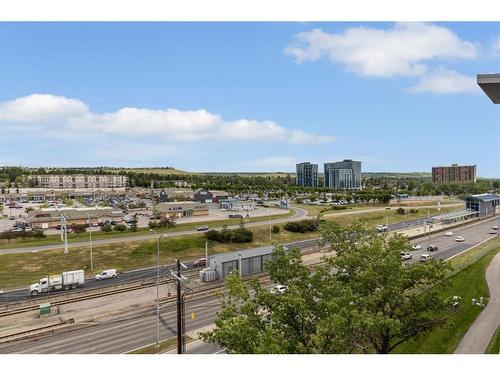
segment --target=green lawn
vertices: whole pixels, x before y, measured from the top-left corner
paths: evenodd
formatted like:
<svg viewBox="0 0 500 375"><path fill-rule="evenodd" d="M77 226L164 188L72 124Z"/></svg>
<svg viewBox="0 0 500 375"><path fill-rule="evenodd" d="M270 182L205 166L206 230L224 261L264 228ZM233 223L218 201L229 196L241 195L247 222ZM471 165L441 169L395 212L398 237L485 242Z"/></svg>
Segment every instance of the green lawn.
<svg viewBox="0 0 500 375"><path fill-rule="evenodd" d="M477 306L472 306L471 301L472 298L489 297L488 290L484 275L487 267L496 253L500 252L500 246L491 241L478 247L471 251L479 254L488 248L488 252L475 262L459 272L448 278L446 282L437 286L440 295L444 298L457 295L461 297L462 301L459 309L445 324L430 331L414 339L402 344L396 348L395 353L406 354L420 353L439 354L453 353L462 338L482 310ZM458 262L458 256L454 262Z"/></svg>
<svg viewBox="0 0 500 375"><path fill-rule="evenodd" d="M495 335L492 338L490 342L486 351L486 354L500 354L500 326L496 331Z"/></svg>
<svg viewBox="0 0 500 375"><path fill-rule="evenodd" d="M69 270L84 269L90 276L90 267L89 248L87 242L80 247L70 249L69 254L64 255L61 249L32 253L10 254L0 254L0 289L8 287L28 285L45 275L58 273ZM95 273L99 270L110 268L115 268L122 271L154 266L156 262L156 239L146 240L128 241L116 244L93 246L93 254ZM180 237L162 238L160 250L161 264L172 263L178 257L184 260L195 259L204 256L205 246L204 237L202 233L194 235L188 235ZM254 241L250 243L241 243L223 244L214 241L209 244L209 253L212 254L253 247L270 245L269 226L265 225L251 228L254 234ZM277 234L272 234L271 239L273 243L284 243L318 237L318 233L293 233L282 230Z"/></svg>
<svg viewBox="0 0 500 375"><path fill-rule="evenodd" d="M61 244L60 235L49 235L45 238L38 240L30 238L24 239L17 239L9 241L5 240L0 240L0 249L38 246L47 245L57 245ZM202 225L206 225L218 227L224 225L235 225L240 223L240 219L227 219L223 220L217 220L189 223L184 223L178 224L173 228L160 228L154 229L159 233L164 233L180 231L186 231L193 230ZM107 233L100 231L92 232L92 240L119 238L131 238L144 235L149 233L149 228L138 228L137 232L119 232L115 231ZM295 212L292 208L290 211L285 213L267 216L251 217L245 223L266 221L271 219L284 218L294 216ZM78 234L70 233L68 236L68 242L72 243L79 242L85 242L89 240L89 233L84 233Z"/></svg>

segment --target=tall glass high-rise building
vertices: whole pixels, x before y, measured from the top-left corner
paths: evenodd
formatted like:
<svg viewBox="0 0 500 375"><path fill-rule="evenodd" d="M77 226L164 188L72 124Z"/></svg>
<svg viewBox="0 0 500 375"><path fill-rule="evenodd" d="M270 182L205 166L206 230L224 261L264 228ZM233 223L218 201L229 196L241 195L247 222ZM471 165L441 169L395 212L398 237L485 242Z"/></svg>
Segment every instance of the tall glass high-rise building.
<svg viewBox="0 0 500 375"><path fill-rule="evenodd" d="M307 187L318 187L318 164L312 164L308 162L301 163L296 164L296 184L300 186Z"/></svg>
<svg viewBox="0 0 500 375"><path fill-rule="evenodd" d="M361 189L361 161L355 161L347 159L340 162L324 163L324 187L328 187L334 190L344 189L355 190Z"/></svg>

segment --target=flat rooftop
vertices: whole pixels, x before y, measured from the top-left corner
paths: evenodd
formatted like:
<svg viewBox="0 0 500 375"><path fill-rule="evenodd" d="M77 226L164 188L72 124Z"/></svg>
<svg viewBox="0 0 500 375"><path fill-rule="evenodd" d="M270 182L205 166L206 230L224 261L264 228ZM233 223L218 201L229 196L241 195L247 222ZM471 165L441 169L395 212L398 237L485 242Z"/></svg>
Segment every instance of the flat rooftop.
<svg viewBox="0 0 500 375"><path fill-rule="evenodd" d="M477 74L477 82L478 84L486 94L490 98L494 104L500 104L500 74Z"/></svg>

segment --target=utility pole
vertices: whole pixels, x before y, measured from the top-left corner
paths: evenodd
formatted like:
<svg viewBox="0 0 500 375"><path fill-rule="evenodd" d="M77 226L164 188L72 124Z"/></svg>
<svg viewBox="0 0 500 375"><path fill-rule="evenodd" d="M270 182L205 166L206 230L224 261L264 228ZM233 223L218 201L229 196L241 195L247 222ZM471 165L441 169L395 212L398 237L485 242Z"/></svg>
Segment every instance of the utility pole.
<svg viewBox="0 0 500 375"><path fill-rule="evenodd" d="M206 238L205 243L205 257L206 263L205 267L208 267L208 241Z"/></svg>
<svg viewBox="0 0 500 375"><path fill-rule="evenodd" d="M93 264L93 257L92 240L91 221L89 212L87 214L89 221L88 225L89 231L89 238L90 256L90 261L91 271L93 272L94 269Z"/></svg>
<svg viewBox="0 0 500 375"><path fill-rule="evenodd" d="M179 259L176 260L177 272L177 278L178 276L177 285L177 354L183 354L183 343L182 320L182 309L181 302L182 298L181 293L181 264Z"/></svg>

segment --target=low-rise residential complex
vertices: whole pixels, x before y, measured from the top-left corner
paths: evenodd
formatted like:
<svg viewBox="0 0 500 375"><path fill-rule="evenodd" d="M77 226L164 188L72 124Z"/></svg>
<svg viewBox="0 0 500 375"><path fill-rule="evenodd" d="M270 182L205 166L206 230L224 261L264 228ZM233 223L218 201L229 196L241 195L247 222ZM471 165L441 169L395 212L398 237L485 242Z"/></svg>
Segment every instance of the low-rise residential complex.
<svg viewBox="0 0 500 375"><path fill-rule="evenodd" d="M128 177L126 176L113 174L109 175L72 174L70 175L59 175L44 174L40 175L32 175L28 178L35 181L38 187L49 189L69 189L92 188L116 188L128 186Z"/></svg>

